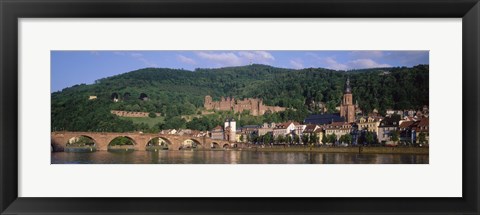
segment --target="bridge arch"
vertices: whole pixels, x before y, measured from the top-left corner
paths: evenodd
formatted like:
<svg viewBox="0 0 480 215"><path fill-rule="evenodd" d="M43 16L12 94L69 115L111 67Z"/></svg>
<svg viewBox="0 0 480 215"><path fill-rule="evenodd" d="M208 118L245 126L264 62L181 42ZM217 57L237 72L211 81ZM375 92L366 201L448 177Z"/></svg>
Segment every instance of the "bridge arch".
<svg viewBox="0 0 480 215"><path fill-rule="evenodd" d="M89 135L83 134L72 134L74 135L69 135L64 138L65 139L58 141L54 141L52 138L52 143L51 143L53 152L54 151L60 151L77 152L96 151L98 147L98 143L96 139L93 137Z"/></svg>
<svg viewBox="0 0 480 215"><path fill-rule="evenodd" d="M180 143L180 145L179 149L184 149L199 148L203 148L203 147L202 143L198 140L194 138L188 138L184 140Z"/></svg>
<svg viewBox="0 0 480 215"><path fill-rule="evenodd" d="M119 135L121 136L116 136L111 139L107 144L107 150L113 151L118 150L122 150L128 151L135 150L136 146L138 145L134 138L127 135Z"/></svg>
<svg viewBox="0 0 480 215"><path fill-rule="evenodd" d="M65 145L64 151L71 152L90 152L97 151L98 144L94 138L88 135L76 135L78 136L71 137L68 139L66 144Z"/></svg>
<svg viewBox="0 0 480 215"><path fill-rule="evenodd" d="M79 144L92 145L92 142L94 146L95 145L97 144L97 141L92 137L88 135L84 134L81 134L68 138L67 143L64 144L68 145L75 144Z"/></svg>
<svg viewBox="0 0 480 215"><path fill-rule="evenodd" d="M60 146L58 144L52 137L51 139L51 151L54 152L63 151L63 148Z"/></svg>
<svg viewBox="0 0 480 215"><path fill-rule="evenodd" d="M220 148L220 144L217 142L212 142L211 144L211 148Z"/></svg>
<svg viewBox="0 0 480 215"><path fill-rule="evenodd" d="M172 148L172 141L165 137L161 136L154 136L150 138L149 138L145 146L147 150L150 149L169 149L171 146Z"/></svg>

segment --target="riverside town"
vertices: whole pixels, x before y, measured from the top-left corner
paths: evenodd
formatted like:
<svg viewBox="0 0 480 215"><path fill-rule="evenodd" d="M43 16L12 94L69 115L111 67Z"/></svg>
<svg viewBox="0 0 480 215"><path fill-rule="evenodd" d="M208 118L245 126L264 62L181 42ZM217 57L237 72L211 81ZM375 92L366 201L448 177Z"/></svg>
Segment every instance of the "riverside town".
<svg viewBox="0 0 480 215"><path fill-rule="evenodd" d="M430 140L429 131L429 78L428 51L202 51L168 51L122 52L52 51L51 164L304 164L428 164ZM115 73L97 74L99 62L122 62L104 71L119 71ZM141 67L136 70L123 72L122 67ZM94 82L87 85L89 78Z"/></svg>

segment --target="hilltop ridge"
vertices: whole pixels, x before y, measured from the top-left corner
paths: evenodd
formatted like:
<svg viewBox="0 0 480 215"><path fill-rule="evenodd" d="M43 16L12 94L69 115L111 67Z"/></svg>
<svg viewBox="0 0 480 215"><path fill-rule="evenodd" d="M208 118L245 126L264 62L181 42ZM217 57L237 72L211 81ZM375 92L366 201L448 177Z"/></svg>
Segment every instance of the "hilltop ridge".
<svg viewBox="0 0 480 215"><path fill-rule="evenodd" d="M266 105L284 107L289 110L273 114L273 116L257 118L240 123L260 122L266 120L295 120L300 121L309 114L319 113L319 103L325 106L332 112L340 102L344 82L347 76L350 77L354 99L362 110L368 112L374 109L384 111L389 108L400 109L416 109L428 104L429 69L428 65L420 65L413 67L378 68L348 71L338 71L320 68L310 68L298 70L279 68L258 64L245 66L208 69L200 68L193 71L180 69L158 68L145 68L97 80L94 84L80 84L52 93L52 130L95 130L128 131L160 128L170 121L175 122L184 115L198 115L202 110L205 96L210 94L214 100L226 96L238 98L261 98ZM156 126L137 124L109 113L112 110L162 113L165 122ZM112 96L115 92L118 96L118 102L112 102ZM181 126L188 127L187 122L180 122ZM139 99L144 93L149 99ZM95 100L89 100L89 96L96 96ZM209 121L202 124L216 124ZM208 129L211 125L201 127Z"/></svg>

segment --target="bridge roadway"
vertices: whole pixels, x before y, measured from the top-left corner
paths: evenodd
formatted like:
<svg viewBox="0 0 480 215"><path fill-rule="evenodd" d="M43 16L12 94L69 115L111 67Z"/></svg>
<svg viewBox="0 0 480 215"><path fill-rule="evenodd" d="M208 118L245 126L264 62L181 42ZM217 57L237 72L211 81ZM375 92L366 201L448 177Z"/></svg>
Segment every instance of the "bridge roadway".
<svg viewBox="0 0 480 215"><path fill-rule="evenodd" d="M135 150L146 150L146 147L149 141L157 137L163 139L169 146L169 150L179 150L184 142L187 140L193 140L197 145L197 147L204 148L210 148L214 145L220 147L229 147L233 144L224 140L213 140L208 137L197 137L186 135L159 134L149 133L133 133L135 132L127 133L101 132L74 132L63 131L59 132L51 132L51 145L54 151L63 151L70 139L76 137L85 136L91 138L94 142L97 150L107 150L110 142L117 137L127 137L133 141Z"/></svg>

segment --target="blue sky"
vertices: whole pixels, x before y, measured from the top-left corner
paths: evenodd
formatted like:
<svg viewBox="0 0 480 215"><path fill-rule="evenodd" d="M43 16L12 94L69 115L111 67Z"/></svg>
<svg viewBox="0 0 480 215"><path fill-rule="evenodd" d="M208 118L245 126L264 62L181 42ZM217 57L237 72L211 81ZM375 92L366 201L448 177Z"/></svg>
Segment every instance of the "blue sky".
<svg viewBox="0 0 480 215"><path fill-rule="evenodd" d="M320 67L337 70L346 70L381 67L408 66L408 67L420 64L429 64L429 51L424 51L51 51L51 88L52 92L81 83L91 84L98 79L148 67L171 68L181 68L193 71L196 68L213 68L248 65L253 63L270 65L276 67L297 69L308 68L316 68Z"/></svg>

